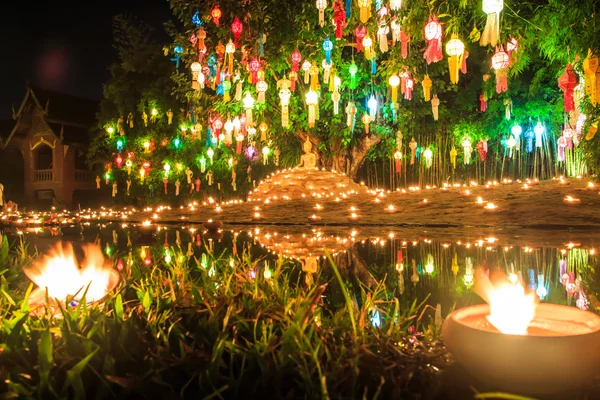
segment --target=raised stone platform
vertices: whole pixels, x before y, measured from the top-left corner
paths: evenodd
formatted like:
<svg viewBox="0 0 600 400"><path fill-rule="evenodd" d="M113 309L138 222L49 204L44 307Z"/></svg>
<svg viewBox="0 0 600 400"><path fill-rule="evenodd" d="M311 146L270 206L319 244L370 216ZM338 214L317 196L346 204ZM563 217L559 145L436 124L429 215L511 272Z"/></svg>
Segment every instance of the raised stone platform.
<svg viewBox="0 0 600 400"><path fill-rule="evenodd" d="M263 201L267 199L276 199L280 198L289 199L298 199L314 197L321 198L326 198L345 197L361 193L366 193L368 189L356 183L350 178L344 174L333 171L314 169L295 168L279 171L262 180L255 190L249 195L249 199L253 201Z"/></svg>

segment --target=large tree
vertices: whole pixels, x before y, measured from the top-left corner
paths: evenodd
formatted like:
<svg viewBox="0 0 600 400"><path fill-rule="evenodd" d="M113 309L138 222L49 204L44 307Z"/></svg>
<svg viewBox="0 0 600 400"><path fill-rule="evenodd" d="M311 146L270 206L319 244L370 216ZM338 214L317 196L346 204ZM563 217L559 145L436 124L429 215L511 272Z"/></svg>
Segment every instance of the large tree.
<svg viewBox="0 0 600 400"><path fill-rule="evenodd" d="M155 56L135 54L135 44L121 56L149 61L143 66L164 83L165 71L172 73L169 93L140 92L125 100L107 90L107 97L121 105L112 116L112 124L134 110L137 128L124 130L127 143L120 153L131 151L137 156L136 170L146 161L152 164L145 182L157 190L165 181L172 197L174 181L185 181L184 170L190 168L204 187L211 181L223 191L248 190L252 182L272 169L277 160L281 166L297 165L302 141L313 141L323 167L345 169L355 178L365 176L364 160L369 168L382 162L382 169L391 177L381 181L390 186L398 183L399 174L395 173L393 156L401 149L402 180L435 183L449 179L486 179L504 177L547 177L567 171L567 162L558 163L557 140L574 119L565 124L562 93L556 81L570 62L579 74L589 49L600 49L597 20L598 0L544 0L506 1L499 15L500 33L497 46L481 45L481 36L487 36L484 27L490 18L482 9L482 2L461 0L403 1L223 0L216 2L170 0L176 21L166 25L173 42L165 48L164 69L151 68ZM468 56L457 83L450 83L448 44L452 38L461 39ZM441 58L425 60L429 45L424 29L434 15L442 26ZM496 75L491 58L503 50L510 53L507 69L508 91L497 92ZM599 108L584 97L580 105L588 116L583 134L597 118ZM534 129L538 122L546 127L543 146L529 151ZM400 93L394 103L390 83L398 76L401 89L413 85L412 96ZM123 62L110 85L119 89L128 84ZM291 80L296 81L289 99L287 124L283 119L282 99ZM590 161L600 151L597 140L582 140ZM253 98L252 121L245 124L245 97ZM466 166L462 144L471 142L472 162ZM146 127L140 116L155 109L157 116ZM487 160L479 156L476 147L487 143ZM432 95L439 97L438 118L434 118ZM372 50L364 51L362 35L372 40ZM142 74L141 86L153 87L156 83ZM313 115L306 94L318 100ZM425 97L426 76L431 80L431 96ZM307 81L301 64L308 61L311 66ZM571 171L583 168L572 155ZM522 136L510 134L516 124L522 127ZM151 139L157 143L152 152L143 147ZM333 93L339 93L339 110L335 112ZM327 64L325 48L331 46L331 59ZM117 134L109 142L113 149L120 138ZM480 108L482 98L489 104L485 113ZM298 65L294 65L294 52L302 57ZM258 90L267 88L262 102ZM451 151L457 147L456 167ZM324 66L331 65L328 81ZM319 116L313 124L308 121L311 115ZM369 100L378 106L369 111ZM322 21L318 4L324 5ZM417 158L412 166L411 149ZM350 119L346 110L356 110ZM431 155L431 165L424 159Z"/></svg>

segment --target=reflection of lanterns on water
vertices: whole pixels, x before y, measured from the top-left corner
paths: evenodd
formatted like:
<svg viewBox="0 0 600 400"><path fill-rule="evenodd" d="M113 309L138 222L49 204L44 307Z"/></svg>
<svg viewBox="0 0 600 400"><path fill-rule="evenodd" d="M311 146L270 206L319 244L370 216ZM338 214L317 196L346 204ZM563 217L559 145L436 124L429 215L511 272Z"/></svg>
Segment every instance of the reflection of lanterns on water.
<svg viewBox="0 0 600 400"><path fill-rule="evenodd" d="M434 262L433 257L430 253L427 257L427 259L425 267L425 272L430 275L434 272Z"/></svg>
<svg viewBox="0 0 600 400"><path fill-rule="evenodd" d="M412 266L413 272L411 276L411 281L415 287L418 282L419 282L419 276L417 271L416 262L413 258L412 262Z"/></svg>

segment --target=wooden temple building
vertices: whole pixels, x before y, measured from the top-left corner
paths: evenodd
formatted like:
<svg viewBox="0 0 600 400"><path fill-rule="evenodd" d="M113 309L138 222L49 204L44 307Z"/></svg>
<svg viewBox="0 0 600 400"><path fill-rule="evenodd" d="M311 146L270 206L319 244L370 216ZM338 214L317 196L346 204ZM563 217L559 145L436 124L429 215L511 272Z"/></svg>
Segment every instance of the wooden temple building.
<svg viewBox="0 0 600 400"><path fill-rule="evenodd" d="M74 195L93 191L95 187L94 175L86 166L86 154L90 140L89 132L95 124L99 103L95 101L55 92L28 85L24 98L19 108L13 111L13 119L0 121L0 134L2 153L0 181L5 186L5 196L8 201L12 195L29 205L39 206L55 204L71 207L75 206Z"/></svg>

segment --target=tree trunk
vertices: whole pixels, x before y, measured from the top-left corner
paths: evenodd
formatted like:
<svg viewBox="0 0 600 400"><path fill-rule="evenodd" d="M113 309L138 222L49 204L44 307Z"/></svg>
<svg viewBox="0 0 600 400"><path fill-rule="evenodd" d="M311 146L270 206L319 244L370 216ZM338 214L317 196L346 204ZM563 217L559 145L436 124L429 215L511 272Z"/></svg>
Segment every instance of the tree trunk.
<svg viewBox="0 0 600 400"><path fill-rule="evenodd" d="M357 179L358 172L364 161L367 153L369 149L381 142L381 138L374 133L370 133L362 139L360 143L356 146L351 149L349 153L349 164L347 170L348 175L355 180Z"/></svg>

